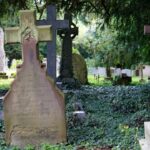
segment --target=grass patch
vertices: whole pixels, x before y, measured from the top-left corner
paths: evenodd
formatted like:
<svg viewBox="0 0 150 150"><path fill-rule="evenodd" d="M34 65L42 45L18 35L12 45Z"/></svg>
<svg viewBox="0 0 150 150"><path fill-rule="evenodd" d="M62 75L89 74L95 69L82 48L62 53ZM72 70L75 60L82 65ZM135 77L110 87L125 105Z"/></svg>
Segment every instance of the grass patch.
<svg viewBox="0 0 150 150"><path fill-rule="evenodd" d="M0 90L6 90L10 88L10 85L14 79L0 79Z"/></svg>
<svg viewBox="0 0 150 150"><path fill-rule="evenodd" d="M104 86L111 86L112 84L113 83L109 80L105 80L105 78L104 77L100 77L100 78L96 80L93 75L88 75L88 81L91 85Z"/></svg>
<svg viewBox="0 0 150 150"><path fill-rule="evenodd" d="M102 86L111 86L112 85L112 81L108 80L103 77L100 77L99 80L94 78L94 76L92 75L88 75L88 80L91 85ZM149 82L147 78L145 76L144 81L145 82L140 82L140 77L138 77L134 76L133 78L132 76L132 80L131 85L140 85L147 84Z"/></svg>

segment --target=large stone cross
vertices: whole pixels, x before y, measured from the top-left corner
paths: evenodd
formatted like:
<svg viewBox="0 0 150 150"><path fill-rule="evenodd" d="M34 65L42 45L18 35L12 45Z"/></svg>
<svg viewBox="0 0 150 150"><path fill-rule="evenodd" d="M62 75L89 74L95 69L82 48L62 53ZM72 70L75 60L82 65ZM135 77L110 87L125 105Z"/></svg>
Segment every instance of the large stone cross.
<svg viewBox="0 0 150 150"><path fill-rule="evenodd" d="M52 38L51 25L40 26L36 26L35 15L35 11L33 10L23 10L21 11L20 12L20 27L14 27L6 28L5 31L5 43L14 43L18 42L23 44L23 40L26 39L28 39L30 37L34 38L37 42L40 41L51 41Z"/></svg>
<svg viewBox="0 0 150 150"><path fill-rule="evenodd" d="M38 20L37 23L39 25L50 25L48 24L52 25L52 41L48 42L47 43L47 71L48 75L52 77L55 81L56 77L56 33L58 29L68 28L69 27L69 23L68 20L56 20L56 7L53 5L49 5L47 8L47 20Z"/></svg>
<svg viewBox="0 0 150 150"><path fill-rule="evenodd" d="M63 29L59 31L58 32L58 33L63 40L62 47L62 55L61 59L60 74L60 78L71 78L73 77L72 62L72 42L74 38L75 38L77 34L78 36L78 27L76 27L76 26L72 21L72 14L70 13L66 13L64 17L64 19L70 20L69 21L69 28L67 29Z"/></svg>
<svg viewBox="0 0 150 150"><path fill-rule="evenodd" d="M45 71L42 69L38 58L36 46L38 41L49 41L52 39L51 36L52 34L50 25L40 26L35 26L35 15L34 11L24 10L20 12L20 27L10 28L5 29L5 42L10 43L21 42L23 54L23 63L17 74L16 78L11 86L11 88L4 98L4 120L6 132L6 140L7 144L14 145L18 145L22 150L24 146L29 144L38 146L42 143L61 143L66 141L66 126L65 121L64 100L63 95L54 85L50 77L47 77Z"/></svg>

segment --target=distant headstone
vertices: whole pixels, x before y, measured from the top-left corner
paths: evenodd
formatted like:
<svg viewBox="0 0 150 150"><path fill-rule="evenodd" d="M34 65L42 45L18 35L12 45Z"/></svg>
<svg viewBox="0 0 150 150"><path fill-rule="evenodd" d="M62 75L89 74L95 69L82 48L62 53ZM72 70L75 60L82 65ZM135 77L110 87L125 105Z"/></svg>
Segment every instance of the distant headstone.
<svg viewBox="0 0 150 150"><path fill-rule="evenodd" d="M144 33L145 35L149 35L150 33L150 25L144 25Z"/></svg>
<svg viewBox="0 0 150 150"><path fill-rule="evenodd" d="M114 76L117 77L121 77L122 74L121 69L122 68L116 68L114 71Z"/></svg>
<svg viewBox="0 0 150 150"><path fill-rule="evenodd" d="M132 71L129 69L122 69L122 84L127 85L129 85L132 81Z"/></svg>
<svg viewBox="0 0 150 150"><path fill-rule="evenodd" d="M64 100L63 95L54 85L51 78L46 76L45 71L41 67L40 63L38 59L37 50L36 46L38 41L50 41L52 38L51 27L50 25L40 26L35 26L35 15L34 11L24 10L20 12L20 27L8 28L5 31L6 43L11 43L20 42L22 46L23 59L23 63L18 73L16 78L11 87L11 88L4 98L4 120L6 132L6 140L7 144L14 145L18 145L22 150L24 146L28 144L34 145L38 145L42 143L60 143L66 141L66 126L65 121Z"/></svg>
<svg viewBox="0 0 150 150"><path fill-rule="evenodd" d="M69 20L69 29L65 29L58 31L58 33L63 40L62 47L61 65L60 68L60 77L61 79L68 78L73 78L72 60L72 42L74 38L78 35L78 27L76 27L76 26L72 21L72 14L68 13L66 13L64 17L64 19Z"/></svg>
<svg viewBox="0 0 150 150"><path fill-rule="evenodd" d="M150 65L143 65L143 76L145 77L149 77L150 75Z"/></svg>
<svg viewBox="0 0 150 150"><path fill-rule="evenodd" d="M107 77L106 68L104 67L92 67L90 68L89 66L88 70L89 68L88 73L88 74L98 76L99 75L101 77Z"/></svg>
<svg viewBox="0 0 150 150"><path fill-rule="evenodd" d="M5 60L6 56L5 58L4 44L4 33L2 28L0 26L0 72L5 72Z"/></svg>
<svg viewBox="0 0 150 150"><path fill-rule="evenodd" d="M47 71L48 75L52 77L55 81L56 77L56 33L58 29L62 29L67 28L69 27L69 23L68 20L56 20L56 7L53 5L49 5L47 8L47 20L38 20L37 23L39 25L52 25L52 41L47 42Z"/></svg>
<svg viewBox="0 0 150 150"><path fill-rule="evenodd" d="M87 68L86 63L84 59L81 55L77 54L73 53L75 54L72 54L73 69L73 73L75 78L82 84L87 84L88 83L87 74Z"/></svg>
<svg viewBox="0 0 150 150"><path fill-rule="evenodd" d="M141 77L140 82L144 82L145 80L144 81L143 71L144 67L143 64L141 64L139 65L139 69L140 79Z"/></svg>
<svg viewBox="0 0 150 150"><path fill-rule="evenodd" d="M9 60L8 57L6 57L5 62L5 69L7 72L8 68L8 64Z"/></svg>
<svg viewBox="0 0 150 150"><path fill-rule="evenodd" d="M8 77L6 73L6 71L8 67L9 66L5 66L7 65L6 62L7 59L6 58L4 48L4 33L2 28L0 26L0 78L7 79Z"/></svg>
<svg viewBox="0 0 150 150"><path fill-rule="evenodd" d="M132 79L132 71L130 69L126 69L116 68L114 71L114 80L113 84L116 85L129 85L131 83Z"/></svg>

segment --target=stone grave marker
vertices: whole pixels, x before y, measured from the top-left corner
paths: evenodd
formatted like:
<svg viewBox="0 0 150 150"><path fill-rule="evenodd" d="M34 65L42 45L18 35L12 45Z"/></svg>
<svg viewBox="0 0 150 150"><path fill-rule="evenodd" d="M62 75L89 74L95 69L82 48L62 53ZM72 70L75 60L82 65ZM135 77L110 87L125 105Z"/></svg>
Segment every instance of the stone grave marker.
<svg viewBox="0 0 150 150"><path fill-rule="evenodd" d="M58 143L66 141L66 126L65 122L64 99L63 94L55 87L50 77L47 77L45 71L41 67L39 60L38 61L37 49L36 44L37 46L38 41L48 41L52 40L52 33L50 25L36 26L35 23L35 12L30 10L24 10L20 12L20 27L7 28L5 31L5 43L11 43L20 42L22 46L23 63L20 69L17 74L16 78L12 84L11 88L4 98L4 120L6 131L6 140L7 144L13 145L17 145L22 148L28 144L35 145L37 146L42 143Z"/></svg>
<svg viewBox="0 0 150 150"><path fill-rule="evenodd" d="M4 48L4 33L2 28L0 26L0 78L5 78L3 79L8 78L7 74L6 73L7 66L6 65L6 58Z"/></svg>
<svg viewBox="0 0 150 150"><path fill-rule="evenodd" d="M82 84L87 84L88 83L87 72L87 67L86 63L84 59L81 55L77 54L73 53L75 54L72 54L73 69L73 73L75 78Z"/></svg>
<svg viewBox="0 0 150 150"><path fill-rule="evenodd" d="M140 82L144 82L143 70L144 68L143 69L143 64L140 64L139 67L140 79L141 77Z"/></svg>
<svg viewBox="0 0 150 150"><path fill-rule="evenodd" d="M130 69L126 69L118 68L116 67L114 71L114 78L113 85L129 85L132 81L132 71Z"/></svg>
<svg viewBox="0 0 150 150"><path fill-rule="evenodd" d="M149 150L150 148L150 121L148 122L144 122L145 137L145 139L141 139L139 142L142 150ZM150 25L145 25L144 28L144 34L149 35L150 33Z"/></svg>
<svg viewBox="0 0 150 150"><path fill-rule="evenodd" d="M58 33L63 40L62 47L62 49L61 64L60 69L60 79L71 78L73 78L72 60L72 42L74 38L78 35L78 27L76 27L76 26L72 21L72 14L68 13L66 13L64 17L65 20L69 20L69 28L67 29L63 29L59 31L58 32Z"/></svg>
<svg viewBox="0 0 150 150"><path fill-rule="evenodd" d="M5 72L5 60L6 56L5 58L4 44L4 33L2 28L0 26L0 72Z"/></svg>
<svg viewBox="0 0 150 150"><path fill-rule="evenodd" d="M56 7L53 5L49 5L47 8L47 20L39 20L37 21L37 25L52 25L52 41L47 42L47 71L48 75L52 77L55 81L56 77L56 33L58 29L62 29L67 28L69 27L69 23L68 20L56 20Z"/></svg>

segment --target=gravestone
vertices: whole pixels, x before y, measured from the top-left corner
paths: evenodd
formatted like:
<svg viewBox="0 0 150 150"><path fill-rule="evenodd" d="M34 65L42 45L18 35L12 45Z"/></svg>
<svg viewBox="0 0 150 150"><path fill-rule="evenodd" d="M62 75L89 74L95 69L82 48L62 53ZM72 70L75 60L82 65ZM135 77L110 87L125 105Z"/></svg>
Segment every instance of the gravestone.
<svg viewBox="0 0 150 150"><path fill-rule="evenodd" d="M76 27L76 26L72 21L72 14L68 13L66 13L64 17L65 20L69 20L69 28L67 29L65 29L58 31L58 33L62 39L63 40L62 47L61 63L60 70L60 75L58 80L69 79L73 79L73 74L72 57L72 42L74 38L75 38L77 34L78 36L78 27Z"/></svg>
<svg viewBox="0 0 150 150"><path fill-rule="evenodd" d="M75 78L82 84L87 84L88 83L87 74L87 68L86 63L84 59L81 55L77 54L73 53L75 54L72 54L73 69L73 73Z"/></svg>
<svg viewBox="0 0 150 150"><path fill-rule="evenodd" d="M150 121L148 122L144 122L145 137L145 139L141 139L139 142L142 150L149 150L150 148ZM144 28L144 34L145 34L149 35L150 33L150 25L145 25ZM142 69L143 71L143 68Z"/></svg>
<svg viewBox="0 0 150 150"><path fill-rule="evenodd" d="M144 122L145 138L146 139L143 139L139 140L140 146L141 146L141 150L149 150L150 148L150 122Z"/></svg>
<svg viewBox="0 0 150 150"><path fill-rule="evenodd" d="M5 58L4 44L4 33L2 28L0 26L0 73L3 72L5 72L5 60L6 56Z"/></svg>
<svg viewBox="0 0 150 150"><path fill-rule="evenodd" d="M7 79L8 77L6 73L7 66L6 65L6 58L4 48L4 33L2 28L0 26L0 78L6 79L5 78Z"/></svg>
<svg viewBox="0 0 150 150"><path fill-rule="evenodd" d="M69 23L68 20L56 20L56 7L53 5L49 5L47 8L47 20L39 20L37 21L37 25L52 25L52 41L47 42L47 71L48 75L52 77L55 81L56 77L56 33L58 29L68 28L69 27Z"/></svg>
<svg viewBox="0 0 150 150"><path fill-rule="evenodd" d="M140 82L144 82L143 70L144 68L143 69L143 64L140 64L139 66L140 76L141 80L140 78Z"/></svg>
<svg viewBox="0 0 150 150"><path fill-rule="evenodd" d="M6 140L7 144L16 145L22 148L28 144L35 145L37 146L42 143L58 143L66 141L66 126L65 122L64 101L63 95L54 85L51 78L46 76L45 71L41 67L38 57L37 52L37 48L36 46L38 41L50 41L52 34L50 25L40 26L35 26L35 12L28 10L20 11L20 27L7 28L5 31L5 39L6 43L11 43L20 42L22 46L23 62L20 69L17 74L16 78L12 84L11 88L4 98L4 120L6 132Z"/></svg>

